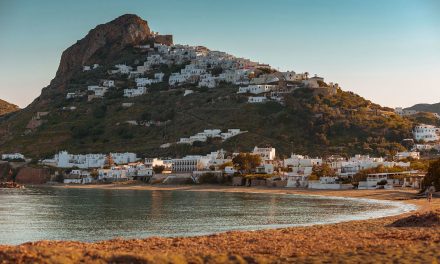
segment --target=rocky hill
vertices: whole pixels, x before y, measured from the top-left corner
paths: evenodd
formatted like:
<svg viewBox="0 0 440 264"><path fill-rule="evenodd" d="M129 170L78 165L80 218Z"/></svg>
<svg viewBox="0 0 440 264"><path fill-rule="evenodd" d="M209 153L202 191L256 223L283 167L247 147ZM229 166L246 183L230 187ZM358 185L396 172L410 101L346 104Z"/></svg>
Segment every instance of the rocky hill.
<svg viewBox="0 0 440 264"><path fill-rule="evenodd" d="M19 109L19 107L13 104L12 104L0 99L0 116L13 112L18 111Z"/></svg>
<svg viewBox="0 0 440 264"><path fill-rule="evenodd" d="M436 103L434 104L417 104L411 107L405 109L412 110L436 113L440 115L440 103Z"/></svg>
<svg viewBox="0 0 440 264"><path fill-rule="evenodd" d="M278 153L286 155L291 152L314 155L367 153L385 155L404 148L400 144L401 140L410 136L412 121L398 116L390 109L373 103L353 93L345 91L316 77L308 78L307 74L298 75L300 79L291 79L263 65L218 52L211 52L203 47L172 47L172 36L153 33L149 28L147 22L134 15L124 15L106 24L98 26L63 53L58 71L49 86L43 89L41 95L27 108L0 120L0 127L9 127L0 131L0 148L4 151L19 151L38 158L49 156L62 149L78 153L92 152L129 151L147 155L176 156L187 154L202 154L221 148L231 151L248 151L254 146L272 145L276 147ZM240 80L233 82L223 80L218 82L215 88L201 87L191 80L180 85L168 85L172 74L180 71L201 54L207 57L204 67L209 71L205 76L219 78L228 74L224 67L242 67L235 72L246 72L245 78L263 79L268 83L276 82L276 95L266 92L265 103L248 103L249 93L237 93ZM182 137L188 137L204 130L214 128L226 130L234 127L248 132L226 140L212 139L192 144L171 144L165 148L159 146L178 141ZM125 89L136 87L135 78L140 77L151 80L158 73L163 73L163 80L148 84L147 93L134 97L124 97ZM147 63L159 53L161 48L166 48L170 58L167 63L161 62L150 67ZM143 69L148 66L148 70L131 78L132 72L124 73L114 67L118 64L130 65L135 69ZM106 90L105 95L98 98L90 89ZM212 61L211 55L220 56L222 61ZM110 78L115 85L104 84ZM190 89L192 94L183 96ZM192 58L187 61L181 58Z"/></svg>

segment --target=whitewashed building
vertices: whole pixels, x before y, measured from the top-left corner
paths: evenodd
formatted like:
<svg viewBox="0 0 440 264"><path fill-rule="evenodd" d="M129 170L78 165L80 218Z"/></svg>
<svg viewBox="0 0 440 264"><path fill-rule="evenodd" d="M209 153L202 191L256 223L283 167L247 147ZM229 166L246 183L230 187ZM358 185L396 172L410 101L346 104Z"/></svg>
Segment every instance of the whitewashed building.
<svg viewBox="0 0 440 264"><path fill-rule="evenodd" d="M389 167L393 167L397 166L402 167L409 167L411 163L407 162L400 162L386 161L381 157L371 157L368 155L355 155L355 156L346 161L337 161L331 162L331 167L336 171L337 175L343 178L351 177L361 170L373 168L380 166Z"/></svg>
<svg viewBox="0 0 440 264"><path fill-rule="evenodd" d="M306 156L294 154L291 154L291 158L284 159L283 165L284 163L284 167L308 167L319 166L323 164L323 162L322 158L310 158Z"/></svg>
<svg viewBox="0 0 440 264"><path fill-rule="evenodd" d="M264 103L268 101L268 98L264 96L260 96L254 97L256 96L252 96L248 97L248 103Z"/></svg>
<svg viewBox="0 0 440 264"><path fill-rule="evenodd" d="M276 152L275 148L271 147L264 147L262 148L255 146L252 153L255 155L259 155L263 161L273 161L275 158Z"/></svg>
<svg viewBox="0 0 440 264"><path fill-rule="evenodd" d="M239 91L236 93L240 94L247 93L256 94L267 93L276 88L278 86L274 85L248 85L250 86L243 87L239 87Z"/></svg>
<svg viewBox="0 0 440 264"><path fill-rule="evenodd" d="M199 79L198 87L216 88L216 78L214 77L210 74L204 74L200 76L200 81Z"/></svg>
<svg viewBox="0 0 440 264"><path fill-rule="evenodd" d="M118 64L114 66L116 69L117 70L112 70L111 73L116 74L116 73L125 74L129 74L133 69L132 67L125 64Z"/></svg>
<svg viewBox="0 0 440 264"><path fill-rule="evenodd" d="M79 92L69 92L68 94L67 92L66 99L71 99L80 98L84 95Z"/></svg>
<svg viewBox="0 0 440 264"><path fill-rule="evenodd" d="M91 177L90 172L83 170L73 170L68 174L64 176L63 182L66 184L88 184L93 182L95 180Z"/></svg>
<svg viewBox="0 0 440 264"><path fill-rule="evenodd" d="M413 130L413 135L415 140L420 141L429 142L438 141L439 139L440 128L438 128L432 125L420 124L422 125L415 126Z"/></svg>
<svg viewBox="0 0 440 264"><path fill-rule="evenodd" d="M147 90L147 88L145 87L136 87L138 88L130 89L124 89L124 97L130 97L128 98L140 96L146 94Z"/></svg>
<svg viewBox="0 0 440 264"><path fill-rule="evenodd" d="M399 152L393 157L397 160L400 160L410 158L416 160L420 159L420 152L412 151L410 152Z"/></svg>
<svg viewBox="0 0 440 264"><path fill-rule="evenodd" d="M46 159L41 161L42 164L62 168L71 168L76 167L80 169L97 168L101 167L105 165L107 155L103 154L77 154L79 155L70 154L66 151L60 151L59 153L54 155L53 159ZM122 164L131 162L135 162L137 159L135 153L110 153L113 160L116 164Z"/></svg>
<svg viewBox="0 0 440 264"><path fill-rule="evenodd" d="M173 172L182 173L192 173L193 171L204 170L208 167L209 162L209 158L205 156L193 155L191 156L186 156L180 159L173 159L172 164L172 170Z"/></svg>
<svg viewBox="0 0 440 264"><path fill-rule="evenodd" d="M25 156L23 154L19 153L8 153L6 154L2 154L1 156L2 160L24 160L25 158Z"/></svg>
<svg viewBox="0 0 440 264"><path fill-rule="evenodd" d="M113 167L109 169L99 169L98 172L98 180L103 181L121 181L128 180L128 170L123 168L117 167Z"/></svg>
<svg viewBox="0 0 440 264"><path fill-rule="evenodd" d="M109 80L105 79L107 80L102 80L102 86L110 88L113 87L115 87L115 83L114 80Z"/></svg>
<svg viewBox="0 0 440 264"><path fill-rule="evenodd" d="M88 91L89 91L93 92L95 97L104 97L105 93L108 91L108 87L101 86L97 85L90 85L92 86L88 86Z"/></svg>

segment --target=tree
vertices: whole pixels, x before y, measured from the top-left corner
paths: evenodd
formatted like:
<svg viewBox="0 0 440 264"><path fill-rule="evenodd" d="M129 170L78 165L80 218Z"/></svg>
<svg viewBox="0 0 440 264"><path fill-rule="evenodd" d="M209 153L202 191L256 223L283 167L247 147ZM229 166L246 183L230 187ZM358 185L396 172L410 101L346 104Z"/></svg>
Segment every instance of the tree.
<svg viewBox="0 0 440 264"><path fill-rule="evenodd" d="M115 165L115 163L111 154L108 154L105 159L104 168L108 169Z"/></svg>
<svg viewBox="0 0 440 264"><path fill-rule="evenodd" d="M224 170L225 168L226 167L230 166L234 166L233 162L229 162L228 160L228 162L221 164L219 167L220 170Z"/></svg>
<svg viewBox="0 0 440 264"><path fill-rule="evenodd" d="M153 170L155 174L159 174L163 172L165 168L165 166L161 165L157 165L153 167Z"/></svg>
<svg viewBox="0 0 440 264"><path fill-rule="evenodd" d="M323 164L321 165L314 165L312 169L312 173L309 178L310 179L315 179L317 180L322 177L327 176L331 177L336 175L335 171L333 170L329 164Z"/></svg>
<svg viewBox="0 0 440 264"><path fill-rule="evenodd" d="M99 175L98 171L96 169L90 172L90 176L95 179L97 179Z"/></svg>
<svg viewBox="0 0 440 264"><path fill-rule="evenodd" d="M440 159L437 160L432 162L431 162L428 168L428 171L422 182L422 190L424 190L431 186L434 186L436 190L440 190Z"/></svg>
<svg viewBox="0 0 440 264"><path fill-rule="evenodd" d="M245 173L249 173L253 171L255 171L256 167L260 165L262 161L260 156L258 155L251 154L247 153L240 153L240 154L234 157L232 161L234 165L242 174Z"/></svg>

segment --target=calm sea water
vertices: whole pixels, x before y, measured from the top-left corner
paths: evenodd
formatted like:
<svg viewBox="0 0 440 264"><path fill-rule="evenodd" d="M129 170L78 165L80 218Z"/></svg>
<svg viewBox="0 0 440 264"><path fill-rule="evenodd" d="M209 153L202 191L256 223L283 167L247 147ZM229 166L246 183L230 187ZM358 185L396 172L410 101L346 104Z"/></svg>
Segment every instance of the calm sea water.
<svg viewBox="0 0 440 264"><path fill-rule="evenodd" d="M29 188L27 189L0 189L0 244L16 244L43 239L93 241L122 237L127 238L139 238L151 236L185 236L206 234L231 230L249 230L321 223L329 223L352 219L359 219L397 213L403 208L394 204L348 199L321 198L304 196L243 193L164 191L113 190L85 189Z"/></svg>

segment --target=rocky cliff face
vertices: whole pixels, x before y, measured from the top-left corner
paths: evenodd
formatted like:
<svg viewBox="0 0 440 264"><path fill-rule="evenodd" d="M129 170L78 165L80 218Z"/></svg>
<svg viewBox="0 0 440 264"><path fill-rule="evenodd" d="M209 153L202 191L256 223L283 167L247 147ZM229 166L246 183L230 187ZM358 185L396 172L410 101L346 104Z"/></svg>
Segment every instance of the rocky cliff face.
<svg viewBox="0 0 440 264"><path fill-rule="evenodd" d="M119 17L105 24L99 25L88 33L84 38L80 40L63 52L58 70L55 77L52 81L50 86L44 89L42 93L43 97L48 90L54 89L59 91L63 91L68 80L77 72L81 70L84 65L101 64L114 59L124 48L154 41L168 44L172 44L172 36L168 35L156 35L151 32L147 22L135 15L127 14Z"/></svg>
<svg viewBox="0 0 440 264"><path fill-rule="evenodd" d="M6 114L20 110L19 109L19 107L13 104L12 104L0 99L0 116Z"/></svg>
<svg viewBox="0 0 440 264"><path fill-rule="evenodd" d="M81 69L82 66L100 62L99 58L93 56L101 49L106 49L106 54L102 54L103 57L119 52L125 47L129 45L135 45L148 40L151 36L151 32L147 22L135 15L123 15L108 23L100 25L93 29L83 38L63 52L58 70L55 78L67 78L71 75L73 71Z"/></svg>

